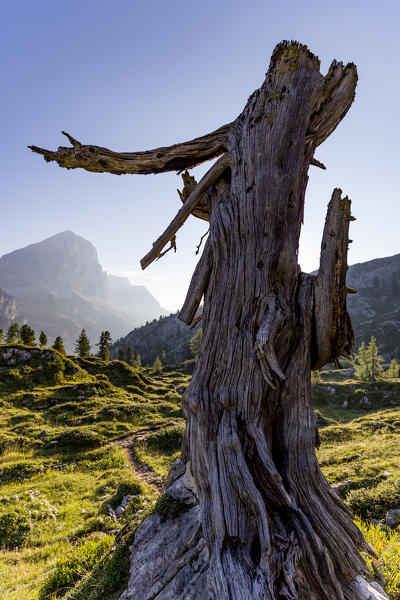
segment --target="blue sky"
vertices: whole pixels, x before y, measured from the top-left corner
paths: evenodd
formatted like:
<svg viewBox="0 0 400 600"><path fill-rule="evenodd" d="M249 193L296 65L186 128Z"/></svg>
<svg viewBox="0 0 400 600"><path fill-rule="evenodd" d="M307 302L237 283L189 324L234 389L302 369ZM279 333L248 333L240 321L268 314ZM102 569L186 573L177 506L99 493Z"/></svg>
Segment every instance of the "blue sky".
<svg viewBox="0 0 400 600"><path fill-rule="evenodd" d="M323 74L333 59L357 63L359 80L355 104L334 134L317 150L316 157L327 165L327 171L311 168L306 201L305 223L301 243L300 260L303 270L316 269L326 206L334 186L340 187L353 200L353 212L357 219L351 226L350 264L400 252L398 187L399 101L399 51L400 3L396 0L331 2L214 1L71 0L67 2L19 0L1 4L1 166L0 193L2 197L0 255L67 229L89 239L98 249L100 262L110 272L127 275L133 283L144 284L169 310L180 306L196 262L195 249L207 226L192 217L178 234L177 249L141 273L139 261L181 206L176 191L181 179L173 173L154 176L117 176L65 170L31 153L25 146L32 144L53 149L65 143L60 131L65 130L84 143L101 145L117 150L143 150L200 136L237 117L251 92L262 83L273 47L283 39L295 39L307 44L320 58ZM205 167L194 169L199 178Z"/></svg>

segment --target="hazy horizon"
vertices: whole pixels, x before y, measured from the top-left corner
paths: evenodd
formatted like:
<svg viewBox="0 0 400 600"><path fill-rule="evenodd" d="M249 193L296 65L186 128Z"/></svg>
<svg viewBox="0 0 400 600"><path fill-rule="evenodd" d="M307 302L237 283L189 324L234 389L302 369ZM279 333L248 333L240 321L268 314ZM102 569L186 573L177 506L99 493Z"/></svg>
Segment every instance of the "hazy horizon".
<svg viewBox="0 0 400 600"><path fill-rule="evenodd" d="M304 271L316 270L327 203L334 187L339 187L353 200L353 212L358 220L351 224L349 264L400 253L397 233L400 211L395 186L398 130L397 109L400 82L397 77L397 33L400 22L398 2L339 2L327 7L317 2L289 3L289 10L261 1L250 2L245 9L240 1L196 4L173 0L169 3L119 1L111 5L101 0L56 4L46 0L37 5L24 1L5 6L2 45L4 91L2 96L3 134L2 154L3 176L0 186L3 200L0 246L1 255L68 229L94 243L104 270L129 277L132 284L145 285L163 307L173 311L181 305L198 257L194 251L208 224L191 217L177 237L177 254L171 252L142 273L139 263L181 205L175 188L182 187L181 178L172 173L152 177L99 175L80 170L67 171L34 155L26 148L30 143L53 149L68 143L59 131L67 131L84 143L91 143L117 150L144 150L200 136L234 119L242 110L249 95L262 83L274 46L283 39L298 39L321 58L321 71L325 73L333 59L357 63L359 80L355 102L336 132L316 151L316 157L326 165L327 172L311 167L300 251L300 264ZM198 178L209 167L208 163L191 171Z"/></svg>

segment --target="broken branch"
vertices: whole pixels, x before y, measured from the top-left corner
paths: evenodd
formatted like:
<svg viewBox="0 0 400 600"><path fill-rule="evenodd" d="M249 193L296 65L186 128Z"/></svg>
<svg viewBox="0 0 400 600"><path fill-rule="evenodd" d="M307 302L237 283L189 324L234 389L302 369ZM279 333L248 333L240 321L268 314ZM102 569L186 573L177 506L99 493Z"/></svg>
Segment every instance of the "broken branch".
<svg viewBox="0 0 400 600"><path fill-rule="evenodd" d="M212 267L212 259L211 246L208 239L203 252L203 253L197 265L192 277L184 304L178 316L179 319L188 325L192 324L208 284L209 279Z"/></svg>
<svg viewBox="0 0 400 600"><path fill-rule="evenodd" d="M341 189L335 189L328 206L321 247L320 265L314 288L314 312L315 338L312 356L312 368L317 369L330 362L334 362L341 354L350 353L353 342L353 331L346 307L346 301L347 289L346 284L348 239L349 224L352 219L351 212L351 201L346 197L341 199Z"/></svg>
<svg viewBox="0 0 400 600"><path fill-rule="evenodd" d="M183 224L208 190L212 184L216 182L221 175L231 164L231 159L228 155L224 155L215 163L203 177L197 185L169 225L160 237L153 243L153 247L146 256L141 259L141 264L143 270L157 258L164 247L172 238Z"/></svg>
<svg viewBox="0 0 400 600"><path fill-rule="evenodd" d="M71 142L72 147L59 147L57 151L52 151L35 146L28 146L32 151L42 155L47 162L56 161L60 166L68 169L81 168L91 172L106 172L119 175L124 174L148 174L182 170L192 167L219 156L227 151L226 141L228 132L231 124L227 124L213 132L199 138L169 146L141 152L114 152L106 148L93 145L84 145L77 141L69 134L62 132Z"/></svg>

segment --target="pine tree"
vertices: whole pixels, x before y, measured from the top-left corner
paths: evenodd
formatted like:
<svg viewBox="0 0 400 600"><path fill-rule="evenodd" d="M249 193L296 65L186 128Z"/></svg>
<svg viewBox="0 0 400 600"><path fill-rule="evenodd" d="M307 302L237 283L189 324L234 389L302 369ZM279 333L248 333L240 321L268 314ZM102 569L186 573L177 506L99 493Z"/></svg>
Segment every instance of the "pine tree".
<svg viewBox="0 0 400 600"><path fill-rule="evenodd" d="M75 344L75 351L77 355L84 358L90 356L91 347L90 342L87 336L85 329L83 328Z"/></svg>
<svg viewBox="0 0 400 600"><path fill-rule="evenodd" d="M197 360L198 355L202 338L202 328L198 328L191 340L190 341L190 349L194 358Z"/></svg>
<svg viewBox="0 0 400 600"><path fill-rule="evenodd" d="M11 323L7 331L6 338L6 344L12 344L16 343L19 335L19 326L17 322L12 322L14 323Z"/></svg>
<svg viewBox="0 0 400 600"><path fill-rule="evenodd" d="M35 346L36 345L35 334L34 330L27 324L23 324L25 325L22 325L19 332L19 336L20 340L23 345L31 346Z"/></svg>
<svg viewBox="0 0 400 600"><path fill-rule="evenodd" d="M53 345L52 348L56 350L61 354L66 355L66 353L63 342L62 338L59 336L57 336Z"/></svg>
<svg viewBox="0 0 400 600"><path fill-rule="evenodd" d="M136 357L136 364L134 365L138 368L141 368L142 364L141 355L138 353Z"/></svg>
<svg viewBox="0 0 400 600"><path fill-rule="evenodd" d="M367 354L370 367L370 380L375 381L381 377L383 373L383 369L382 365L384 361L383 357L379 355L379 350L376 343L376 337L372 336L367 348Z"/></svg>
<svg viewBox="0 0 400 600"><path fill-rule="evenodd" d="M132 349L130 346L128 346L125 353L125 360L128 364L132 366L136 364L133 350Z"/></svg>
<svg viewBox="0 0 400 600"><path fill-rule="evenodd" d="M125 361L125 352L123 348L119 348L117 355L117 359L121 361Z"/></svg>
<svg viewBox="0 0 400 600"><path fill-rule="evenodd" d="M98 356L104 361L108 361L110 356L110 348L112 341L111 335L109 331L103 331L100 335L99 343L97 344L96 344L99 348Z"/></svg>
<svg viewBox="0 0 400 600"><path fill-rule="evenodd" d="M39 336L39 340L40 348L42 348L46 346L47 342L47 335L42 331L41 331Z"/></svg>
<svg viewBox="0 0 400 600"><path fill-rule="evenodd" d="M157 355L155 359L153 364L152 371L153 373L158 374L162 372L163 368L163 366L159 356Z"/></svg>
<svg viewBox="0 0 400 600"><path fill-rule="evenodd" d="M3 342L3 329L0 329L0 344L4 343Z"/></svg>
<svg viewBox="0 0 400 600"><path fill-rule="evenodd" d="M355 354L355 376L362 381L375 381L381 377L383 373L383 369L382 364L385 360L379 355L379 351L376 342L376 338L372 336L367 347L364 342L361 345L357 354Z"/></svg>
<svg viewBox="0 0 400 600"><path fill-rule="evenodd" d="M397 378L399 377L399 373L400 367L398 362L393 358L390 363L389 367L385 373L386 377L391 378Z"/></svg>
<svg viewBox="0 0 400 600"><path fill-rule="evenodd" d="M165 350L163 350L161 354L161 361L164 366L167 362L167 355Z"/></svg>

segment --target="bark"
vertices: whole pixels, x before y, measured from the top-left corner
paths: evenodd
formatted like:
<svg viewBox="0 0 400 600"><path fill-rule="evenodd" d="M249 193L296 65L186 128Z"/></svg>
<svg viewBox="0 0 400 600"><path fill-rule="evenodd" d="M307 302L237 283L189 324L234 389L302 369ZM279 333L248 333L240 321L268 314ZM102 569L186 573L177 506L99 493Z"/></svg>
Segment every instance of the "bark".
<svg viewBox="0 0 400 600"><path fill-rule="evenodd" d="M367 547L350 514L323 477L315 455L316 425L312 407L310 371L337 357L352 346L352 331L346 308L345 280L350 202L335 189L329 206L321 250L320 269L317 278L300 272L297 259L309 165L323 166L312 157L316 148L333 132L353 102L357 77L355 66L333 62L325 78L319 73L319 61L303 44L283 42L275 48L265 82L251 95L244 110L233 123L208 136L167 149L147 157L140 153L117 155L100 148L76 145L53 152L31 148L63 166L115 172L158 172L172 168L181 169L221 153L226 153L198 183L186 178L181 210L141 263L144 268L159 255L191 212L198 210L210 221L209 237L193 277L180 318L191 324L203 296L203 336L196 369L182 402L187 424L182 461L189 462L198 493L203 534L209 553L208 580L210 599L227 600L352 600L359 598L353 581L365 568L359 550Z"/></svg>

